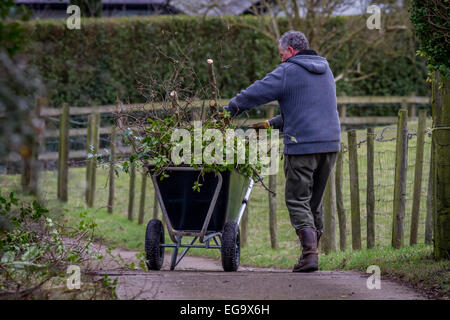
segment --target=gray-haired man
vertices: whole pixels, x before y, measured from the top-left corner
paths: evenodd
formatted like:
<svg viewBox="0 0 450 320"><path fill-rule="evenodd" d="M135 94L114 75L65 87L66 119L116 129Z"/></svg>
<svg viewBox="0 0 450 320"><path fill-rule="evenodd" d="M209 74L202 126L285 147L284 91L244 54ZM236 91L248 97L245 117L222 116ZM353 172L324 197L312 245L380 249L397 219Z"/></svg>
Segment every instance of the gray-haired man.
<svg viewBox="0 0 450 320"><path fill-rule="evenodd" d="M333 74L326 59L317 55L315 51L309 49L308 42L304 34L298 31L288 31L280 38L278 48L282 62L276 69L235 96L226 108L233 116L257 106L276 100L279 102L281 114L269 120L251 126L256 129L272 127L283 130L284 136L284 171L286 178L285 199L291 222L302 244L302 254L294 267L293 272L308 272L318 270L318 243L323 227L323 213L322 200L326 184L340 148L340 125L337 111L336 92Z"/></svg>

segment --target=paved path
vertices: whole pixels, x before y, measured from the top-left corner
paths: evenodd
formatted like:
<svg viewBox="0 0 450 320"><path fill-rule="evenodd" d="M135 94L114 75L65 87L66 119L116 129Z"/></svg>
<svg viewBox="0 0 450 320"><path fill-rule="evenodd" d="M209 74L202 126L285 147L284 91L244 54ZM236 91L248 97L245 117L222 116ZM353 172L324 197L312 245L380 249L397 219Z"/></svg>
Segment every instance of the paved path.
<svg viewBox="0 0 450 320"><path fill-rule="evenodd" d="M117 269L117 265L111 262L104 262L96 268L99 275L106 273L110 276L118 278L117 295L119 299L207 299L268 299L272 300L285 299L335 299L339 300L358 299L427 299L425 296L406 286L386 279L381 278L381 289L368 290L366 283L369 275L353 271L322 271L311 273L292 273L290 269L258 268L241 266L237 272L224 272L219 261L213 259L188 256L184 257L174 271L169 271L169 264L170 256L166 256L163 268L159 271L125 270ZM126 262L134 260L136 251L116 250Z"/></svg>

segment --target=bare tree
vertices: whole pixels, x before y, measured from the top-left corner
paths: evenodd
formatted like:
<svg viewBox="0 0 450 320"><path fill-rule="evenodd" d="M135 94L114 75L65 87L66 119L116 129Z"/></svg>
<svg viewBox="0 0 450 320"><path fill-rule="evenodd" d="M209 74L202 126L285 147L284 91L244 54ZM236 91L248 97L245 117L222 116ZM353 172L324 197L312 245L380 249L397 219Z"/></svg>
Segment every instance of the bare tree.
<svg viewBox="0 0 450 320"><path fill-rule="evenodd" d="M366 11L370 1L366 0L250 0L248 1L239 1L250 7L245 11L255 15L257 23L251 23L246 19L238 19L232 24L248 27L256 30L277 43L281 35L282 29L288 28L303 31L307 37L311 48L315 50L321 55L328 58L335 56L345 47L350 47L352 54L346 58L345 62L339 70L335 70L335 81L359 81L374 76L376 73L363 73L364 68L361 64L362 58L374 50L380 48L389 56L406 56L415 64L415 51L409 49L414 45L410 43L402 46L390 46L399 32L412 32L408 20L407 1L397 0L386 0L380 6L382 19L381 30L368 30L366 21L369 16ZM233 14L233 8L237 8L236 0L209 1L198 0L190 2L189 10L202 15ZM242 13L242 7L240 12L235 10L234 14ZM340 20L338 16L346 16Z"/></svg>
<svg viewBox="0 0 450 320"><path fill-rule="evenodd" d="M325 57L332 57L346 46L350 46L353 54L348 57L340 70L335 70L335 81L343 80L350 81L359 81L375 75L374 73L366 74L362 73L361 62L362 58L372 50L383 46L390 55L411 55L411 50L405 53L406 46L394 48L385 45L392 42L390 38L395 37L396 32L411 32L410 26L405 24L408 20L407 5L401 1L393 0L384 2L381 8L382 22L380 30L368 30L366 23L367 16L366 12L368 1L362 0L263 0L252 6L252 11L258 19L259 23L258 27L267 36L278 42L280 35L280 17L285 17L288 29L302 30L307 37L311 48L316 50L319 54ZM330 18L347 15L345 19L339 20ZM340 27L338 23L344 23Z"/></svg>

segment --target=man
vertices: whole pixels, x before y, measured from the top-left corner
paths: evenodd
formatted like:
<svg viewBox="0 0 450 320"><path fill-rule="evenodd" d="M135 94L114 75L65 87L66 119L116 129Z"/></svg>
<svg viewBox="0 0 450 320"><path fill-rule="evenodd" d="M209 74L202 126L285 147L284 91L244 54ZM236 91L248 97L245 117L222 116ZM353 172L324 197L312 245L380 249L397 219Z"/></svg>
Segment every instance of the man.
<svg viewBox="0 0 450 320"><path fill-rule="evenodd" d="M326 59L317 55L315 51L309 49L308 42L304 34L298 31L288 31L280 38L278 48L282 62L276 69L235 96L226 108L233 116L257 106L276 100L279 102L281 114L269 120L253 125L252 128L257 129L272 127L279 129L284 133L284 172L286 177L285 198L292 226L294 227L302 245L302 254L292 270L296 272L309 272L318 270L318 242L323 230L323 211L322 200L326 184L340 148L340 126L337 107L334 77Z"/></svg>

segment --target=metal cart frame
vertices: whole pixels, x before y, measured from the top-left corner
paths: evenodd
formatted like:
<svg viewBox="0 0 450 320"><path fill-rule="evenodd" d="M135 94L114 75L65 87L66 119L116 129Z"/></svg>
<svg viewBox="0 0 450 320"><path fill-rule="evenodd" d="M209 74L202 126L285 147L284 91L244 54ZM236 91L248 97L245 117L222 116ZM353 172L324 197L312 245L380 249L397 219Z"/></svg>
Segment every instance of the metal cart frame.
<svg viewBox="0 0 450 320"><path fill-rule="evenodd" d="M161 247L168 248L173 248L171 257L170 270L174 270L174 269L186 254L190 248L221 249L222 247L222 232L208 232L207 229L211 219L223 182L222 174L219 172L217 173L218 181L201 230L199 232L195 231L175 230L167 212L157 181L157 175L152 174L151 176L154 186L156 195L161 208L162 214L170 237L173 242L172 244L161 244ZM254 185L254 181L250 177L248 186L243 199L241 203L236 221L238 227L249 198L250 194ZM171 171L202 171L201 167L197 168L189 167L168 167L167 169ZM185 236L195 237L189 244L182 244L182 238ZM177 258L179 248L185 248L181 255ZM194 244L198 239L200 244ZM209 244L212 239L215 244Z"/></svg>

